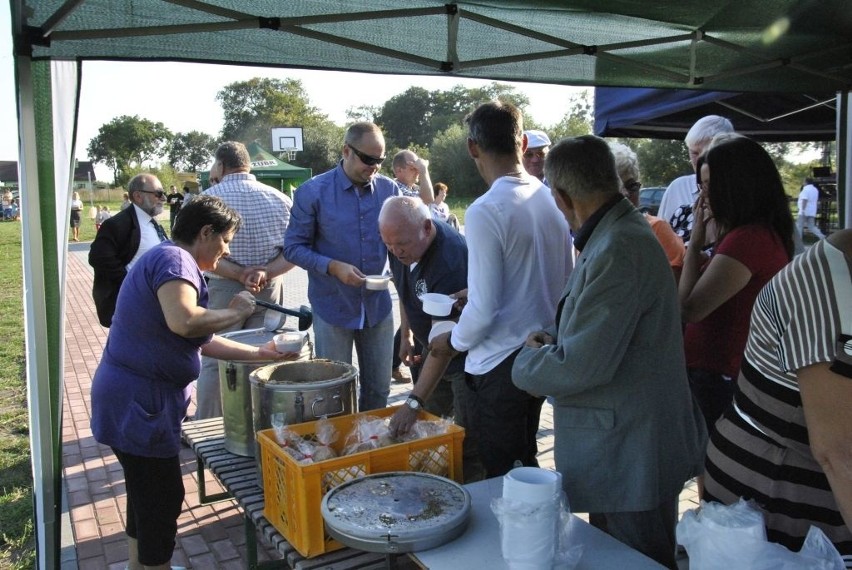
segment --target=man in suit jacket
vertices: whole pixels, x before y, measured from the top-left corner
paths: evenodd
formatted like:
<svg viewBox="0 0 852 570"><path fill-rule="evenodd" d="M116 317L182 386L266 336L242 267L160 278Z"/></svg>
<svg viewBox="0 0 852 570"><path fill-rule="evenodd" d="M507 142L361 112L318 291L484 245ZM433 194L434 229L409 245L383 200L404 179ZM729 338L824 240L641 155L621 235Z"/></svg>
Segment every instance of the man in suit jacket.
<svg viewBox="0 0 852 570"><path fill-rule="evenodd" d="M125 208L104 222L91 246L89 254L89 263L94 269L93 296L100 324L105 327L110 327L120 286L135 261L149 249L162 241L165 237L163 230L153 218L162 213L166 195L160 182L156 176L142 173L132 178L128 184L128 194L133 206Z"/></svg>
<svg viewBox="0 0 852 570"><path fill-rule="evenodd" d="M559 303L555 327L531 334L513 366L513 383L529 393L554 396L555 458L572 511L590 513L590 523L669 568L675 568L675 530L679 494L685 481L702 472L707 436L701 415L690 394L685 367L676 290L666 258L644 217L622 195L613 157L606 142L594 135L563 140L549 152L544 169L557 205L574 232L574 243L580 254Z"/></svg>

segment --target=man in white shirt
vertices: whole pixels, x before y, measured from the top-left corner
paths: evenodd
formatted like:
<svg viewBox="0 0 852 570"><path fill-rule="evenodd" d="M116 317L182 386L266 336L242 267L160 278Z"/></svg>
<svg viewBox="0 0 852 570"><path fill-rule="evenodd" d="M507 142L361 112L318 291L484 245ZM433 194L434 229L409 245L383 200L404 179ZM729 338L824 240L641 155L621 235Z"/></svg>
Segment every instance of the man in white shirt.
<svg viewBox="0 0 852 570"><path fill-rule="evenodd" d="M803 237L804 230L807 228L817 239L824 239L825 235L821 231L815 221L819 197L819 191L811 178L806 178L805 183L798 197L798 210L797 227L799 236Z"/></svg>
<svg viewBox="0 0 852 570"><path fill-rule="evenodd" d="M481 105L465 119L469 129L468 150L483 178L490 186L489 190L470 205L465 214L465 231L469 249L467 302L454 329L433 339L430 348L440 358L468 351L465 366L469 423L466 427L479 443L479 452L489 477L501 476L518 464L537 466L536 436L543 399L516 388L511 381L512 365L529 332L553 324L558 300L571 270L571 240L566 221L559 213L549 189L522 168L522 155L527 146L520 110L509 104L490 102ZM428 358L420 378L431 371Z"/></svg>
<svg viewBox="0 0 852 570"><path fill-rule="evenodd" d="M523 132L527 139L527 146L522 157L522 163L526 172L545 182L544 167L545 160L551 144L551 141L546 133L540 130L527 130Z"/></svg>
<svg viewBox="0 0 852 570"><path fill-rule="evenodd" d="M699 191L695 173L676 178L667 188L662 198L658 212L657 217L668 222L679 237L687 244L689 240L693 223L692 209L698 197ZM690 129L684 139L689 153L689 157L693 170L695 170L697 159L717 134L734 132L733 126L729 120L723 117L715 115L709 115L698 120Z"/></svg>

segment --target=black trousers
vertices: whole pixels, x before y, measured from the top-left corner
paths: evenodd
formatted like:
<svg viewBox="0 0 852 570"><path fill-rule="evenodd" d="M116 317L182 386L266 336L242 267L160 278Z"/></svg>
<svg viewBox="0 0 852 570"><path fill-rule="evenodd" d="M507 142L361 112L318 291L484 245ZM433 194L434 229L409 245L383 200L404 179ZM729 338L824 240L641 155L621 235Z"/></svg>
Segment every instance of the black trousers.
<svg viewBox="0 0 852 570"><path fill-rule="evenodd" d="M179 457L155 458L132 455L113 448L114 453L122 466L124 472L127 496L127 515L126 532L128 536L138 541L139 562L148 566L162 565L170 561L174 550L177 531L177 520L181 512L185 492L183 484Z"/></svg>
<svg viewBox="0 0 852 570"><path fill-rule="evenodd" d="M502 476L512 469L517 461L524 466L538 467L536 434L538 430L541 410L544 398L536 397L516 387L511 380L511 369L520 348L487 373L480 375L467 374L465 404L468 408L467 414L469 425L464 426L478 443L478 454L485 468L487 477Z"/></svg>
<svg viewBox="0 0 852 570"><path fill-rule="evenodd" d="M666 500L655 509L647 511L606 513L589 513L589 523L668 568L676 570L677 566L675 559L676 542L675 531L678 514L678 495Z"/></svg>

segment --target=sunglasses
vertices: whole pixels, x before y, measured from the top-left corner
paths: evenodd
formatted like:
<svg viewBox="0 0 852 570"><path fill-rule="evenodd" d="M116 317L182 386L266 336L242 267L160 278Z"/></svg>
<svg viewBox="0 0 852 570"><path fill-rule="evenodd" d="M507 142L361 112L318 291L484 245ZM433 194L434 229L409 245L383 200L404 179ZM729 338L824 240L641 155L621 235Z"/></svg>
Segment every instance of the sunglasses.
<svg viewBox="0 0 852 570"><path fill-rule="evenodd" d="M154 194L158 197L156 198L162 199L166 197L166 192L162 190L153 191L143 190L139 190L139 192L141 192L150 194Z"/></svg>
<svg viewBox="0 0 852 570"><path fill-rule="evenodd" d="M380 165L384 161L386 157L374 157L366 154L360 151L350 144L349 143L349 147L361 161L364 164L368 166L373 166Z"/></svg>

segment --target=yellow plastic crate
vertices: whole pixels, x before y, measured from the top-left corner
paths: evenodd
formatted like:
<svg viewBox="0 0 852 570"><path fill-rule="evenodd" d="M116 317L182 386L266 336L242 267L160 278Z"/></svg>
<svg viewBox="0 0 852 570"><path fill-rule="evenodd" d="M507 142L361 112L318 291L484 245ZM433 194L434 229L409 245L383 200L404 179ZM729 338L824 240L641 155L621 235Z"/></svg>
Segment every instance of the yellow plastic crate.
<svg viewBox="0 0 852 570"><path fill-rule="evenodd" d="M326 534L321 513L321 500L328 491L345 482L370 474L397 471L417 471L443 476L463 483L462 462L462 444L465 429L453 424L446 434L438 435L305 465L301 465L281 448L276 440L273 429L258 431L257 436L262 458L263 484L265 501L264 516L302 556L311 557L342 548L343 545ZM383 418L391 416L397 408L393 407L328 419L338 431L338 441L331 445L338 453L342 450L345 438L358 418L369 415ZM288 426L292 431L304 437L314 436L317 421ZM417 419L426 420L440 419L421 410Z"/></svg>

